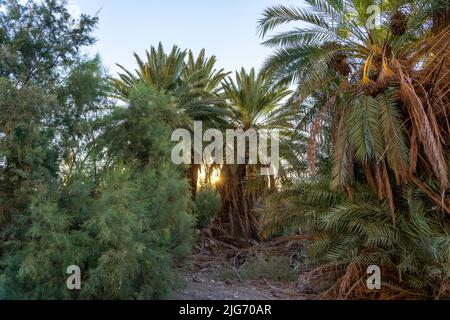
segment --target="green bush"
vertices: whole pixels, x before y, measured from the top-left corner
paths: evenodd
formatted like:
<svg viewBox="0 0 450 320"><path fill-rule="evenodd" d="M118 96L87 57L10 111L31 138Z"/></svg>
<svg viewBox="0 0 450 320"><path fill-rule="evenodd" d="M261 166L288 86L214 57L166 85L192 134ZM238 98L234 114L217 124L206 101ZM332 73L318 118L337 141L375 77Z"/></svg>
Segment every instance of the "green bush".
<svg viewBox="0 0 450 320"><path fill-rule="evenodd" d="M159 170L147 170L138 174L129 169L122 167L107 174L99 190L100 196L97 200L90 199L88 194L77 194L77 202L83 200L84 212L64 201L64 192L57 198L49 194L37 197L28 214L17 218L14 225L23 227L26 231L22 239L3 245L7 252L1 263L4 273L0 281L0 299L67 299L74 298L117 299L151 299L168 297L174 285L175 273L174 265L177 261L189 255L193 239L192 220L187 213L188 203L187 189L170 167L166 167ZM82 273L82 288L80 292L73 293L66 288L66 268L72 265L80 266ZM66 194L74 194L74 188L80 186L71 186Z"/></svg>
<svg viewBox="0 0 450 320"><path fill-rule="evenodd" d="M215 189L207 187L205 187L198 191L195 201L193 205L193 213L196 218L197 222L197 228L204 229L208 227L215 214L216 214L220 207L220 197Z"/></svg>
<svg viewBox="0 0 450 320"><path fill-rule="evenodd" d="M175 119L169 97L156 96L144 88L139 88L131 97L129 108L119 108L110 115L118 122L124 125L104 129L105 134L97 141L109 146L108 163L98 175L99 183L80 168L64 185L55 180L40 184L29 206L19 214L15 215L9 225L2 230L8 240L1 244L0 276L0 299L156 299L169 297L176 280L175 267L190 254L193 242L193 218L188 212L190 205L190 195L186 179L181 168L176 167L170 160L171 143L170 139L171 127L164 119ZM73 265L79 266L82 273L81 291L69 291L66 286L67 268Z"/></svg>
<svg viewBox="0 0 450 320"><path fill-rule="evenodd" d="M92 243L88 238L86 232L79 230L74 230L76 218L66 208L58 206L58 200L51 192L36 196L28 210L22 215L16 215L11 224L6 228L8 232L16 236L2 245L3 253L0 268L3 272L3 276L0 281L0 299L70 299L70 292L66 287L66 268L72 265L78 265L83 268L85 260L86 252ZM83 242L89 246L83 246Z"/></svg>
<svg viewBox="0 0 450 320"><path fill-rule="evenodd" d="M94 215L86 222L86 228L99 249L97 263L94 268L90 268L85 292L81 293L83 297L99 299L144 299L168 297L174 285L174 263L190 254L192 242L192 222L187 213L188 201L186 187L168 166L157 171L149 170L136 176L129 171L116 171L106 178L101 198L95 204Z"/></svg>

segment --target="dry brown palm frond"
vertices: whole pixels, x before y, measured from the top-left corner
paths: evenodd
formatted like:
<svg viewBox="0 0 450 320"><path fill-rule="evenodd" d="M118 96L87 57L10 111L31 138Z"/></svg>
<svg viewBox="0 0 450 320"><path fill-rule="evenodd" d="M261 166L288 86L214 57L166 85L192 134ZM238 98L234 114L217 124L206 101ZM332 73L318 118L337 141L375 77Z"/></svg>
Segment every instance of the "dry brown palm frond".
<svg viewBox="0 0 450 320"><path fill-rule="evenodd" d="M442 281L442 282L438 295L437 294L437 299L441 299L442 297L446 297L450 296L450 279L447 278L446 280Z"/></svg>
<svg viewBox="0 0 450 320"><path fill-rule="evenodd" d="M419 88L419 94L427 103L430 110L434 113L436 118L441 120L440 130L442 135L447 136L450 134L450 128L448 116L450 112L450 40L450 26L437 35L429 39L425 46L427 50L422 53L428 58L422 69L418 71L415 75Z"/></svg>
<svg viewBox="0 0 450 320"><path fill-rule="evenodd" d="M449 183L448 178L448 167L444 156L442 142L442 137L438 128L434 114L426 112L422 100L418 95L413 85L411 77L405 71L400 62L396 60L394 65L399 75L400 81L400 88L399 93L401 101L404 103L411 125L411 130L413 131L410 135L417 138L416 142L422 146L426 157L430 164L430 169L440 181L442 188L447 188ZM414 163L417 160L413 159Z"/></svg>
<svg viewBox="0 0 450 320"><path fill-rule="evenodd" d="M383 181L385 193L385 196L389 204L389 205L391 212L393 223L396 224L396 209L394 201L394 197L391 184L389 177L388 170L386 165L384 162L383 167Z"/></svg>
<svg viewBox="0 0 450 320"><path fill-rule="evenodd" d="M412 177L412 182L423 192L437 205L440 207L450 216L450 208L449 204L448 199L445 199L445 193L441 194L442 195L438 194L429 188L426 184L422 182L418 179L414 177Z"/></svg>
<svg viewBox="0 0 450 320"><path fill-rule="evenodd" d="M419 42L405 50L405 56L410 62L412 67L410 71L413 77L425 90L426 98L432 102L432 106L437 102L442 103L439 110L435 109L435 113L450 109L448 92L450 87L450 61L448 57L450 56L450 25L438 34L429 37Z"/></svg>
<svg viewBox="0 0 450 320"><path fill-rule="evenodd" d="M379 161L375 166L375 177L377 182L377 186L378 196L382 199L386 199L389 205L391 212L392 218L394 225L396 222L396 209L394 200L394 196L389 175L387 166L385 161Z"/></svg>
<svg viewBox="0 0 450 320"><path fill-rule="evenodd" d="M324 265L303 275L300 280L303 281L308 280L311 287L316 287L323 283L323 278L325 277L331 280L333 284L326 290L322 290L318 298L322 300L336 299L343 300L384 300L421 299L425 298L418 293L391 283L400 283L397 272L386 267L383 267L383 277L382 290L369 290L366 283L367 275L363 267L356 263L351 263L343 270L335 265L331 264Z"/></svg>
<svg viewBox="0 0 450 320"><path fill-rule="evenodd" d="M419 151L419 147L417 139L417 136L415 131L413 131L410 140L410 150L409 155L410 167L409 169L410 175L415 175L416 173L418 161Z"/></svg>
<svg viewBox="0 0 450 320"><path fill-rule="evenodd" d="M339 296L345 299L347 299L353 292L355 290L360 286L365 285L363 280L366 276L361 265L355 262L348 265L347 269L339 284Z"/></svg>
<svg viewBox="0 0 450 320"><path fill-rule="evenodd" d="M354 262L347 266L344 271L337 267L331 264L321 268L327 271L328 277L334 281L334 284L320 294L318 299L336 299L340 300L357 299L375 299L377 298L373 291L368 290L366 282L367 275L360 264Z"/></svg>

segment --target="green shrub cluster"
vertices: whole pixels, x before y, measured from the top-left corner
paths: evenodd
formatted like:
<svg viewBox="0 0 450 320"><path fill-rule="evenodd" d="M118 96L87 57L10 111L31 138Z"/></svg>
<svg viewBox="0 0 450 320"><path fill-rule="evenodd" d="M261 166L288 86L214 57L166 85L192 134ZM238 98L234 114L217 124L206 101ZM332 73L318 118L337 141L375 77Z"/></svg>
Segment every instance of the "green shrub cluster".
<svg viewBox="0 0 450 320"><path fill-rule="evenodd" d="M171 132L183 121L174 104L174 96L134 82L122 103L110 99L111 85L98 57L91 59L80 56L81 48L95 43L92 33L98 21L96 17L81 15L77 24L69 14L66 1L27 1L9 0L4 3L0 13L0 157L7 160L0 165L0 299L147 299L168 297L175 284L177 266L190 254L193 237L193 218L188 212L191 205L188 186L183 170L174 166L171 161ZM78 266L81 271L81 290L69 290L67 284L69 266Z"/></svg>
<svg viewBox="0 0 450 320"><path fill-rule="evenodd" d="M3 255L0 264L3 274L0 283L0 298L12 299L148 299L168 297L174 285L176 264L189 255L193 241L193 218L187 213L190 205L187 181L167 158L161 155L170 150L168 142L165 146L161 145L152 149L158 151L151 166L139 167L127 165L119 160L104 171L101 182L97 185L84 174L75 175L68 184L55 188L55 184L45 185L33 198L29 206L21 214L17 214L3 231L9 235L7 240L2 246ZM82 290L73 292L66 287L67 266L78 265L82 272ZM163 105L150 104L151 95L147 94L147 100L142 100L142 91L132 103L159 108ZM165 124L158 120L158 111L149 112L155 116L153 129L163 133Z"/></svg>
<svg viewBox="0 0 450 320"><path fill-rule="evenodd" d="M220 207L220 197L215 189L207 187L205 187L197 192L196 198L193 205L193 213L197 220L197 227L201 229L207 228L210 224L214 216L218 211Z"/></svg>

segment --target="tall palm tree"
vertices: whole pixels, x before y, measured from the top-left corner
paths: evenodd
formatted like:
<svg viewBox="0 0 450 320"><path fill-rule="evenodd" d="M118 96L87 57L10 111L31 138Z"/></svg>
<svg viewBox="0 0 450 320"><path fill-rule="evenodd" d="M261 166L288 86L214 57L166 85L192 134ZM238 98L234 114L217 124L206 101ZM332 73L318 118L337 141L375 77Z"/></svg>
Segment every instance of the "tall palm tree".
<svg viewBox="0 0 450 320"><path fill-rule="evenodd" d="M170 53L166 53L161 43L156 47L151 47L150 51L146 51L146 61L134 53L138 69L132 72L119 65L123 72L119 74L119 78L112 80L115 96L123 100L127 100L131 89L138 84L145 84L156 92L171 96L175 101L176 108L185 115L188 120L184 125L188 129L192 129L193 121L204 121L205 125L217 126L224 114L223 109L217 106L223 102L219 96L220 83L227 75L222 68L218 71L215 67L216 63L216 56L208 57L203 49L196 58L191 51L183 51L178 46L173 47ZM187 170L187 174L191 187L193 200L196 196L197 184L200 165L192 163Z"/></svg>
<svg viewBox="0 0 450 320"><path fill-rule="evenodd" d="M225 114L223 108L219 107L224 103L220 97L221 83L229 73L225 73L223 69L216 70L215 67L217 61L215 56L210 57L206 57L205 50L202 50L197 57L189 50L188 57L182 76L182 80L184 84L184 94L180 94L180 102L190 119L197 121L202 121L205 129L210 128L219 128L224 126L224 118ZM203 151L192 149L192 163L188 169L188 176L192 192L192 199L196 200L198 182L201 165L194 162L195 152L201 152Z"/></svg>
<svg viewBox="0 0 450 320"><path fill-rule="evenodd" d="M236 72L235 80L229 78L224 81L223 87L224 95L230 115L227 119L228 123L236 129L248 130L253 129L258 133L263 129L274 130L272 129L284 130L290 127L289 118L289 110L282 108L283 101L290 93L286 86L273 86L270 79L262 74L257 74L253 68L248 74L243 68L240 72ZM247 156L245 164L227 164L222 167L218 188L221 198L220 210L215 217L212 226L212 231L216 237L239 245L247 243L252 239L259 239L260 231L259 224L253 210L256 191L260 191L257 186L257 165L250 164Z"/></svg>
<svg viewBox="0 0 450 320"><path fill-rule="evenodd" d="M259 25L260 34L265 37L268 32L283 24L298 23L300 27L273 35L263 43L267 46L278 47L277 51L266 61L264 70L275 78L278 83L297 83L299 87L296 93L297 103L310 98L315 92L327 95L326 103L316 103L313 118L306 124L310 132L309 165L314 174L317 140L326 119L332 127L333 157L333 188L343 188L351 198L351 184L361 171L366 182L376 190L381 198L388 200L394 221L396 209L395 194L396 186L417 185L437 205L450 214L448 162L450 127L448 117L450 110L450 75L449 70L450 38L449 27L442 27L442 19L433 18L431 12L435 10L438 0L430 4L422 1L334 0L306 0L307 6L303 7L273 6L265 11ZM377 27L366 24L371 19L367 9L371 5L378 5L383 13ZM431 28L438 20L440 28ZM436 183L428 183L431 177Z"/></svg>

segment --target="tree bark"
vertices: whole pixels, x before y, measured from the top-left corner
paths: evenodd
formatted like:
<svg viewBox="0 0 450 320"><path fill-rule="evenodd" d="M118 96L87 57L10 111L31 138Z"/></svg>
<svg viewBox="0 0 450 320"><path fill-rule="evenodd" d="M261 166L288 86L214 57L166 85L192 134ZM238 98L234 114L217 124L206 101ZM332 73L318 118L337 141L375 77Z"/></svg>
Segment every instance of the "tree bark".
<svg viewBox="0 0 450 320"><path fill-rule="evenodd" d="M187 172L187 174L192 195L192 200L195 201L197 196L197 189L199 173L201 166L196 164L192 164L188 167Z"/></svg>

